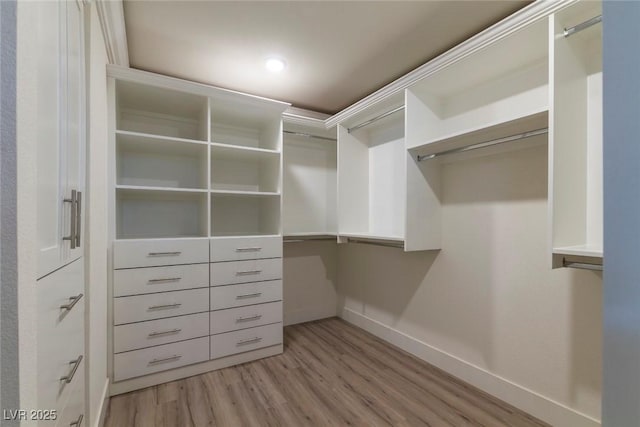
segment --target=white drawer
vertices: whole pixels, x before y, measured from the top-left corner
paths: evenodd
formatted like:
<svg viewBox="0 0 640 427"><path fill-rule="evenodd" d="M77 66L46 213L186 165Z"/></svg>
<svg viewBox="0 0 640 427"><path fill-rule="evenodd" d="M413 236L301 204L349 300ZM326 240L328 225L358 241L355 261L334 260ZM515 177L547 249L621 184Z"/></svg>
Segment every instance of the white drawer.
<svg viewBox="0 0 640 427"><path fill-rule="evenodd" d="M114 297L190 289L205 287L209 287L209 263L205 264L199 264L141 268L118 270L114 270Z"/></svg>
<svg viewBox="0 0 640 427"><path fill-rule="evenodd" d="M152 239L148 240L116 240L114 243L114 269L184 264L205 263L209 262L209 243L208 239Z"/></svg>
<svg viewBox="0 0 640 427"><path fill-rule="evenodd" d="M211 286L216 286L240 283L282 279L282 258L276 258L274 259L266 259L242 261L214 263L210 264L210 274Z"/></svg>
<svg viewBox="0 0 640 427"><path fill-rule="evenodd" d="M234 354L240 353L274 345L283 343L283 327L282 322L270 325L262 326L231 332L211 336L210 351L211 360Z"/></svg>
<svg viewBox="0 0 640 427"><path fill-rule="evenodd" d="M236 308L214 311L210 313L210 334L216 334L223 333L241 329L281 322L283 317L282 310L282 302L278 301L270 303L253 305Z"/></svg>
<svg viewBox="0 0 640 427"><path fill-rule="evenodd" d="M84 416L85 407L84 406L84 371L84 365L77 370L77 382L70 391L69 395L64 404L64 406L57 407L57 422L49 422L39 423L37 424L46 426L51 425L56 425L60 427L68 427L77 422L77 421L81 421L73 426L84 426L88 425L88 421Z"/></svg>
<svg viewBox="0 0 640 427"><path fill-rule="evenodd" d="M276 280L272 281L260 282L214 287L210 288L210 307L211 311L270 302L282 300L282 280Z"/></svg>
<svg viewBox="0 0 640 427"><path fill-rule="evenodd" d="M217 237L211 239L211 262L230 261L235 261L265 258L281 258L283 253L282 240L282 236L266 236L264 237Z"/></svg>
<svg viewBox="0 0 640 427"><path fill-rule="evenodd" d="M209 337L205 337L195 339L122 353L114 355L114 381L118 381L179 367L201 362L205 361L209 359Z"/></svg>
<svg viewBox="0 0 640 427"><path fill-rule="evenodd" d="M155 320L117 326L114 329L114 352L117 353L190 339L207 336L209 335L209 313L200 313L189 315Z"/></svg>
<svg viewBox="0 0 640 427"><path fill-rule="evenodd" d="M71 361L77 361L84 354L84 297L78 298L84 291L84 261L80 259L43 278L37 282L37 292L38 296L37 309L38 316L37 337L38 342L37 369L37 386L39 407L44 409L61 408L68 393L80 379L80 371L84 370L84 361L80 360L77 364L77 368L69 382L60 378L70 376L76 364ZM70 309L60 308L66 304Z"/></svg>
<svg viewBox="0 0 640 427"><path fill-rule="evenodd" d="M117 325L183 315L201 312L209 311L209 289L197 289L190 290L114 298L114 325Z"/></svg>

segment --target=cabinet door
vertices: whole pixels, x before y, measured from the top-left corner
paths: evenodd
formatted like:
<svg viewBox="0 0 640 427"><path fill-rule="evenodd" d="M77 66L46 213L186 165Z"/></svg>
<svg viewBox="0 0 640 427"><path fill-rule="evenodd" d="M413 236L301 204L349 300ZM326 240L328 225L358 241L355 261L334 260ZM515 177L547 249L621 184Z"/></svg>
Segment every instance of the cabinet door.
<svg viewBox="0 0 640 427"><path fill-rule="evenodd" d="M66 176L63 176L64 162L62 142L64 138L64 115L65 80L61 77L65 74L64 53L64 37L66 30L64 22L65 7L64 2L39 2L38 6L38 22L34 29L38 34L38 64L36 89L38 98L37 116L33 123L37 126L37 228L39 253L38 260L38 276L41 277L59 267L62 262L63 246L69 243L61 240L69 225L64 219L64 212L69 212L70 206L65 206L63 200L65 196Z"/></svg>
<svg viewBox="0 0 640 427"><path fill-rule="evenodd" d="M67 197L71 197L72 191L76 190L77 202L71 209L75 209L77 225L76 232L77 236L74 246L69 242L65 245L63 255L64 263L70 262L81 256L84 247L83 240L85 193L85 165L86 161L85 150L86 134L85 79L84 42L83 9L80 1L66 1L66 21L67 25L66 40L66 137L64 143L65 156L66 192Z"/></svg>
<svg viewBox="0 0 640 427"><path fill-rule="evenodd" d="M82 4L75 1L58 2L38 2L38 27L38 75L36 87L38 102L37 116L34 124L38 126L37 228L39 253L38 260L38 278L82 256L83 245L82 240L83 232L85 172L85 153L86 131L84 37ZM72 200L72 190L80 197L76 204Z"/></svg>

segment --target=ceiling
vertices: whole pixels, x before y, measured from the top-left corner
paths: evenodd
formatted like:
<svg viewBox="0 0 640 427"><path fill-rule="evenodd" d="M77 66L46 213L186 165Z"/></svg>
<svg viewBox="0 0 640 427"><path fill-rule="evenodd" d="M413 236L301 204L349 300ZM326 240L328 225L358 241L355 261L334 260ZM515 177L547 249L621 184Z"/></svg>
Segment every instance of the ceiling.
<svg viewBox="0 0 640 427"><path fill-rule="evenodd" d="M298 107L331 114L336 113L531 2L522 0L410 1L157 1L124 0L124 10L130 63L131 67L222 87L289 102ZM266 59L273 56L286 59L287 69L277 74L267 71L264 65Z"/></svg>

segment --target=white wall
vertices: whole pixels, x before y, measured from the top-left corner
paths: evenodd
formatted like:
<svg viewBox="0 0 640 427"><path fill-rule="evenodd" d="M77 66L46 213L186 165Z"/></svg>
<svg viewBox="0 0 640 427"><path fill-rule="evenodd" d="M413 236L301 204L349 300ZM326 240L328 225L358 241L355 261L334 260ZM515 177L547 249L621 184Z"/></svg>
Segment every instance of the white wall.
<svg viewBox="0 0 640 427"><path fill-rule="evenodd" d="M88 31L88 48L89 70L87 78L89 90L89 120L88 125L89 133L87 155L87 183L86 240L87 244L85 257L86 275L86 307L87 325L85 338L87 357L86 372L87 410L87 425L94 426L99 420L108 388L107 371L107 230L107 170L108 148L106 66L108 62L104 41L95 3L90 3L87 15Z"/></svg>
<svg viewBox="0 0 640 427"><path fill-rule="evenodd" d="M337 262L337 244L333 241L311 241L299 243L284 243L283 264L284 323L287 325L336 316L337 297L336 284Z"/></svg>
<svg viewBox="0 0 640 427"><path fill-rule="evenodd" d="M405 253L398 249L354 244L340 245L338 257L339 312L345 318L404 348L459 377L557 426L599 425L601 391L601 273L568 269L550 270L547 235L547 145L538 145L527 149L462 160L444 165L442 171L442 251Z"/></svg>

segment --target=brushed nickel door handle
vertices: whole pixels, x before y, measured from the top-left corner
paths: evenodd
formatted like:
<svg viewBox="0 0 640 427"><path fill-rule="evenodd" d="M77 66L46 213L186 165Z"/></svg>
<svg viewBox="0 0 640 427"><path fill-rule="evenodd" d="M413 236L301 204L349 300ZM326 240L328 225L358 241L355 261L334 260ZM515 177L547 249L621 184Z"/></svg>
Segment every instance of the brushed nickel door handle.
<svg viewBox="0 0 640 427"><path fill-rule="evenodd" d="M78 295L73 297L69 297L70 302L67 304L61 305L60 308L69 311L83 298L83 294L81 293Z"/></svg>
<svg viewBox="0 0 640 427"><path fill-rule="evenodd" d="M66 384L70 383L75 375L77 370L81 363L83 359L83 355L80 355L77 359L69 362L69 364L73 364L74 365L72 369L69 374L60 378L60 381L65 381Z"/></svg>

